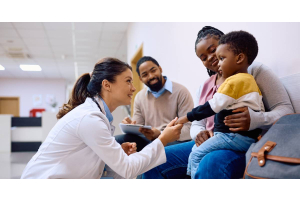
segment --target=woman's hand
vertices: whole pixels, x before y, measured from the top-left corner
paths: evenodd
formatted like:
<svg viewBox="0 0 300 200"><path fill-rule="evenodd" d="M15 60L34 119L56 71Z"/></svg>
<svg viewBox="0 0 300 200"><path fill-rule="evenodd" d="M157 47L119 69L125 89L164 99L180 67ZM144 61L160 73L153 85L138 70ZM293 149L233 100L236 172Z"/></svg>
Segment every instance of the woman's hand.
<svg viewBox="0 0 300 200"><path fill-rule="evenodd" d="M248 109L248 107L240 107L242 108L238 108L232 111L233 113L237 113L238 114L234 114L227 116L226 116L224 121L225 125L229 127L229 130L234 132L241 131L248 131L250 127L250 115Z"/></svg>
<svg viewBox="0 0 300 200"><path fill-rule="evenodd" d="M137 147L136 148L136 143L131 143L127 142L122 144L121 143L122 148L127 155L129 156L131 154L136 153Z"/></svg>
<svg viewBox="0 0 300 200"><path fill-rule="evenodd" d="M150 129L143 128L139 128L139 132L143 133L147 139L151 141L157 138L158 138L158 137L161 133L158 129L154 128Z"/></svg>
<svg viewBox="0 0 300 200"><path fill-rule="evenodd" d="M136 124L136 121L132 121L129 117L125 117L122 121L123 124Z"/></svg>
<svg viewBox="0 0 300 200"><path fill-rule="evenodd" d="M206 130L202 131L199 133L198 134L196 137L195 142L197 147L199 146L208 139L208 138L213 137L214 134L213 131L209 130Z"/></svg>
<svg viewBox="0 0 300 200"><path fill-rule="evenodd" d="M175 121L176 122L178 118L177 117L171 121L164 130L158 138L160 139L164 146L166 146L168 143L173 142L179 139L180 138L181 130L183 126L183 124L179 124L175 125Z"/></svg>
<svg viewBox="0 0 300 200"><path fill-rule="evenodd" d="M180 117L175 123L175 125L179 124L183 124L189 122L188 118L186 117L188 116L182 116L184 117Z"/></svg>

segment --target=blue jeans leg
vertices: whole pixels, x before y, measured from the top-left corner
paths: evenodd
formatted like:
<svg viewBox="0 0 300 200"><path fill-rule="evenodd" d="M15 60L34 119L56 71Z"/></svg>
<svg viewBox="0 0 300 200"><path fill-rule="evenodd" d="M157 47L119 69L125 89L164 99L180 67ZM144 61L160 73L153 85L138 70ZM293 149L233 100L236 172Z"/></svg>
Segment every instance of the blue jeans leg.
<svg viewBox="0 0 300 200"><path fill-rule="evenodd" d="M188 161L188 158L192 148L195 143L194 141L189 141L191 142L187 142L180 144L165 147L166 156L167 158L167 162L161 165L154 168L143 174L143 179L165 179L163 178L170 179L182 179L186 178L186 174Z"/></svg>
<svg viewBox="0 0 300 200"><path fill-rule="evenodd" d="M245 152L240 152L229 150L219 150L209 153L204 156L199 165L195 174L195 179L231 179L242 178L243 176L244 171L246 163L245 158Z"/></svg>
<svg viewBox="0 0 300 200"><path fill-rule="evenodd" d="M191 168L191 178L195 178L195 174L200 163L203 157L211 152L218 150L231 150L243 152L247 151L247 150L251 144L256 141L254 139L237 134L233 133L229 133L215 132L213 137L210 138L198 147L193 149L190 155L190 159L189 160Z"/></svg>

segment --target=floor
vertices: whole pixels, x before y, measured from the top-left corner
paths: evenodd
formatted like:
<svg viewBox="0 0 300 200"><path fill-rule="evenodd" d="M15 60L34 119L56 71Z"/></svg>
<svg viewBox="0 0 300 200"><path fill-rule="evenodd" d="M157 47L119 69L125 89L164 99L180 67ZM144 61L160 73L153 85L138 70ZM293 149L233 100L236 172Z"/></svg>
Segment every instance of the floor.
<svg viewBox="0 0 300 200"><path fill-rule="evenodd" d="M11 153L0 153L0 179L18 179L20 178L23 171L29 161L36 152L15 152Z"/></svg>

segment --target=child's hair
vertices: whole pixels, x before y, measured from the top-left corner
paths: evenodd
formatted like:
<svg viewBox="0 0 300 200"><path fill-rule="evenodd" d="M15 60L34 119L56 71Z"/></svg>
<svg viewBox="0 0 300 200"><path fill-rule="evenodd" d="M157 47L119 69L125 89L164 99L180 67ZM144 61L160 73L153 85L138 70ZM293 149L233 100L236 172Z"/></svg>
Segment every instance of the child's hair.
<svg viewBox="0 0 300 200"><path fill-rule="evenodd" d="M244 31L240 30L242 31L233 31L229 33L222 36L219 41L219 45L222 44L227 44L229 45L229 49L233 51L236 56L240 53L244 53L247 57L249 66L250 65L251 65L258 53L258 44L254 36L248 32Z"/></svg>

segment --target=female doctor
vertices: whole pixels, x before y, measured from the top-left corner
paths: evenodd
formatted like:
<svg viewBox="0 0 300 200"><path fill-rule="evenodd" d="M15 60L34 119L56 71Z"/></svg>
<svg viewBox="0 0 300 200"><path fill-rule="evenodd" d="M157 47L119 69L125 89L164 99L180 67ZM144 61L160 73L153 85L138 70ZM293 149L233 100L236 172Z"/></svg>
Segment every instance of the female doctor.
<svg viewBox="0 0 300 200"><path fill-rule="evenodd" d="M106 163L115 173L124 178L133 178L161 164L166 162L166 157L164 147L168 143L179 139L182 124L174 126L176 119L172 120L159 137L141 151L136 153L136 143L126 143L119 145L113 136L114 130L112 123L113 118L111 113L120 105L126 105L130 104L135 89L132 83L132 68L127 64L117 59L111 58L103 58L95 66L91 75L87 73L82 75L75 84L68 104L64 104L57 115L57 118L60 119L52 129L38 151L29 162L24 170L21 178L80 178L97 179L101 177Z"/></svg>

